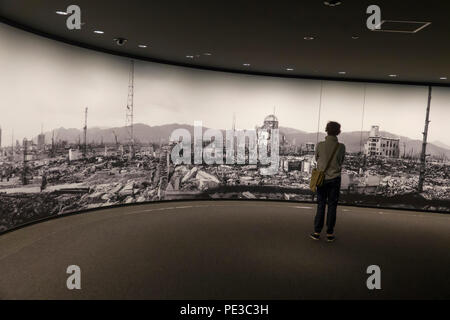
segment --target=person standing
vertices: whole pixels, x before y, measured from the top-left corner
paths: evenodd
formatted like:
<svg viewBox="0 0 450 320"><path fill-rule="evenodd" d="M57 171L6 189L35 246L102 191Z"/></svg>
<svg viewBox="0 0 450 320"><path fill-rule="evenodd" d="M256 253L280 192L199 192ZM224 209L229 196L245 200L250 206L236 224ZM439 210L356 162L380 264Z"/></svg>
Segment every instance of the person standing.
<svg viewBox="0 0 450 320"><path fill-rule="evenodd" d="M325 221L325 213L326 205L328 205L327 216L327 241L332 242L336 240L334 232L336 221L336 216L341 184L341 175L342 165L344 161L346 150L345 145L339 142L337 137L341 132L341 124L330 120L327 125L325 130L327 134L325 141L318 143L315 152L318 170L324 170L325 175L323 184L317 188L317 212L314 221L314 232L309 236L314 240L319 240Z"/></svg>

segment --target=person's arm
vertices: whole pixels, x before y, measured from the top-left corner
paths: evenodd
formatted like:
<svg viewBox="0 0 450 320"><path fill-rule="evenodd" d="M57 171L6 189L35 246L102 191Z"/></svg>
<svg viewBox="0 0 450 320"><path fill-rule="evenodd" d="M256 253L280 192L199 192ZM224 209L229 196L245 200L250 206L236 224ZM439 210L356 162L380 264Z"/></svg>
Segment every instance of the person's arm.
<svg viewBox="0 0 450 320"><path fill-rule="evenodd" d="M315 159L317 163L319 156L319 151L318 153L319 148L319 144L321 143L317 143L316 145L315 152Z"/></svg>
<svg viewBox="0 0 450 320"><path fill-rule="evenodd" d="M341 167L344 161L346 152L346 148L344 144L343 143L341 149L340 147L339 159L338 157L339 164Z"/></svg>

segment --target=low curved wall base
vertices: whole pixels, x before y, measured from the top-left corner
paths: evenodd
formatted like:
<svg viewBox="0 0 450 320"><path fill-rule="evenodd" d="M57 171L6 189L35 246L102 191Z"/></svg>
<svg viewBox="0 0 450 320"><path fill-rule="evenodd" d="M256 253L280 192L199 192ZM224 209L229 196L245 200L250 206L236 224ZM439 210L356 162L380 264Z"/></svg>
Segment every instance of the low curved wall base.
<svg viewBox="0 0 450 320"><path fill-rule="evenodd" d="M192 201L186 202L152 204L133 207L113 208L47 221L0 236L0 298L5 299L341 299L416 299L449 298L450 280L448 276L450 232L450 216L445 215L350 207L339 207L336 243L316 242L309 239L315 209L315 205L272 202ZM81 267L81 290L68 290L65 284L69 275L65 272L70 264ZM366 284L369 275L365 272L370 265L378 265L381 269L381 290L368 291Z"/></svg>

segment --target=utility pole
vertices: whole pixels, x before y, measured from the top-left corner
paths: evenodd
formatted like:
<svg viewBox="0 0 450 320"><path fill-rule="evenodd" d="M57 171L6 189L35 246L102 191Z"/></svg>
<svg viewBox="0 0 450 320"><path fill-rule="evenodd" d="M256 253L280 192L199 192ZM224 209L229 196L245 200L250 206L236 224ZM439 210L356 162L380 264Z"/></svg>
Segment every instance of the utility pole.
<svg viewBox="0 0 450 320"><path fill-rule="evenodd" d="M432 95L432 88L433 87L429 86L428 101L426 116L425 124L425 128L423 134L423 139L422 150L420 160L420 171L418 187L418 193L423 192L423 186L425 178L426 164L426 151L427 145L428 129L430 121L429 119L431 103Z"/></svg>
<svg viewBox="0 0 450 320"><path fill-rule="evenodd" d="M362 112L360 138L360 155L364 154L363 153L363 135L364 121L366 102L367 90L367 86L365 83L364 86L363 101Z"/></svg>
<svg viewBox="0 0 450 320"><path fill-rule="evenodd" d="M83 131L84 129L84 142L83 153L83 157L86 158L87 154L87 123L88 109L86 106L85 111L85 121Z"/></svg>
<svg viewBox="0 0 450 320"><path fill-rule="evenodd" d="M52 130L52 148L51 157L54 157L55 155L55 151L54 136L54 130Z"/></svg>
<svg viewBox="0 0 450 320"><path fill-rule="evenodd" d="M119 149L119 145L117 136L114 130L112 130L113 135L114 135L116 148L117 152Z"/></svg>
<svg viewBox="0 0 450 320"><path fill-rule="evenodd" d="M12 129L11 145L11 150L12 148L11 152L12 156L12 161L14 161L15 154L14 147L14 129Z"/></svg>
<svg viewBox="0 0 450 320"><path fill-rule="evenodd" d="M28 163L27 154L28 142L26 138L23 141L23 168L22 179L23 185L27 185L28 184L27 175L27 161Z"/></svg>
<svg viewBox="0 0 450 320"><path fill-rule="evenodd" d="M134 137L134 130L133 126L134 116L134 60L131 60L129 80L128 95L126 110L126 127L128 132L130 149L130 159L134 158L135 154Z"/></svg>
<svg viewBox="0 0 450 320"><path fill-rule="evenodd" d="M236 114L234 111L233 116L232 129L233 133L232 137L233 141L232 143L233 149L233 162L236 161L237 157L237 150L238 148L237 144L236 127Z"/></svg>

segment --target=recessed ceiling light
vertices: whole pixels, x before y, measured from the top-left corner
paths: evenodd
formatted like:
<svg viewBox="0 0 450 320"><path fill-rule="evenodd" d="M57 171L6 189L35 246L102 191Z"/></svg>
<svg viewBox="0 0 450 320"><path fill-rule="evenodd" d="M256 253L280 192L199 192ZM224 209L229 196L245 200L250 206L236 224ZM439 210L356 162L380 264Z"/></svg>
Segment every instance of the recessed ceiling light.
<svg viewBox="0 0 450 320"><path fill-rule="evenodd" d="M353 38L351 39L355 40L359 39L359 36L355 35L351 37Z"/></svg>
<svg viewBox="0 0 450 320"><path fill-rule="evenodd" d="M440 77L440 80L447 80L447 77Z"/></svg>
<svg viewBox="0 0 450 320"><path fill-rule="evenodd" d="M56 14L61 15L68 15L68 13L67 12L58 10L57 12L56 10Z"/></svg>
<svg viewBox="0 0 450 320"><path fill-rule="evenodd" d="M191 59L195 58L194 57L193 55L187 55L186 58Z"/></svg>
<svg viewBox="0 0 450 320"><path fill-rule="evenodd" d="M347 73L344 71L340 71L339 74L344 75Z"/></svg>
<svg viewBox="0 0 450 320"><path fill-rule="evenodd" d="M104 31L99 30L95 30L94 33L99 34L104 34Z"/></svg>
<svg viewBox="0 0 450 320"><path fill-rule="evenodd" d="M328 0L324 1L324 4L328 6L334 7L340 5L342 2L338 0Z"/></svg>
<svg viewBox="0 0 450 320"><path fill-rule="evenodd" d="M390 74L389 77L393 77L394 78L398 76L395 74Z"/></svg>
<svg viewBox="0 0 450 320"><path fill-rule="evenodd" d="M313 40L316 39L312 36L306 36L305 35L304 40Z"/></svg>
<svg viewBox="0 0 450 320"><path fill-rule="evenodd" d="M209 53L204 53L205 56L211 56L213 54Z"/></svg>
<svg viewBox="0 0 450 320"><path fill-rule="evenodd" d="M242 65L247 67L251 65L248 63L245 63Z"/></svg>
<svg viewBox="0 0 450 320"><path fill-rule="evenodd" d="M286 68L287 71L293 71L295 69L291 68Z"/></svg>
<svg viewBox="0 0 450 320"><path fill-rule="evenodd" d="M147 48L147 45L139 44L141 45L138 45L139 48Z"/></svg>

